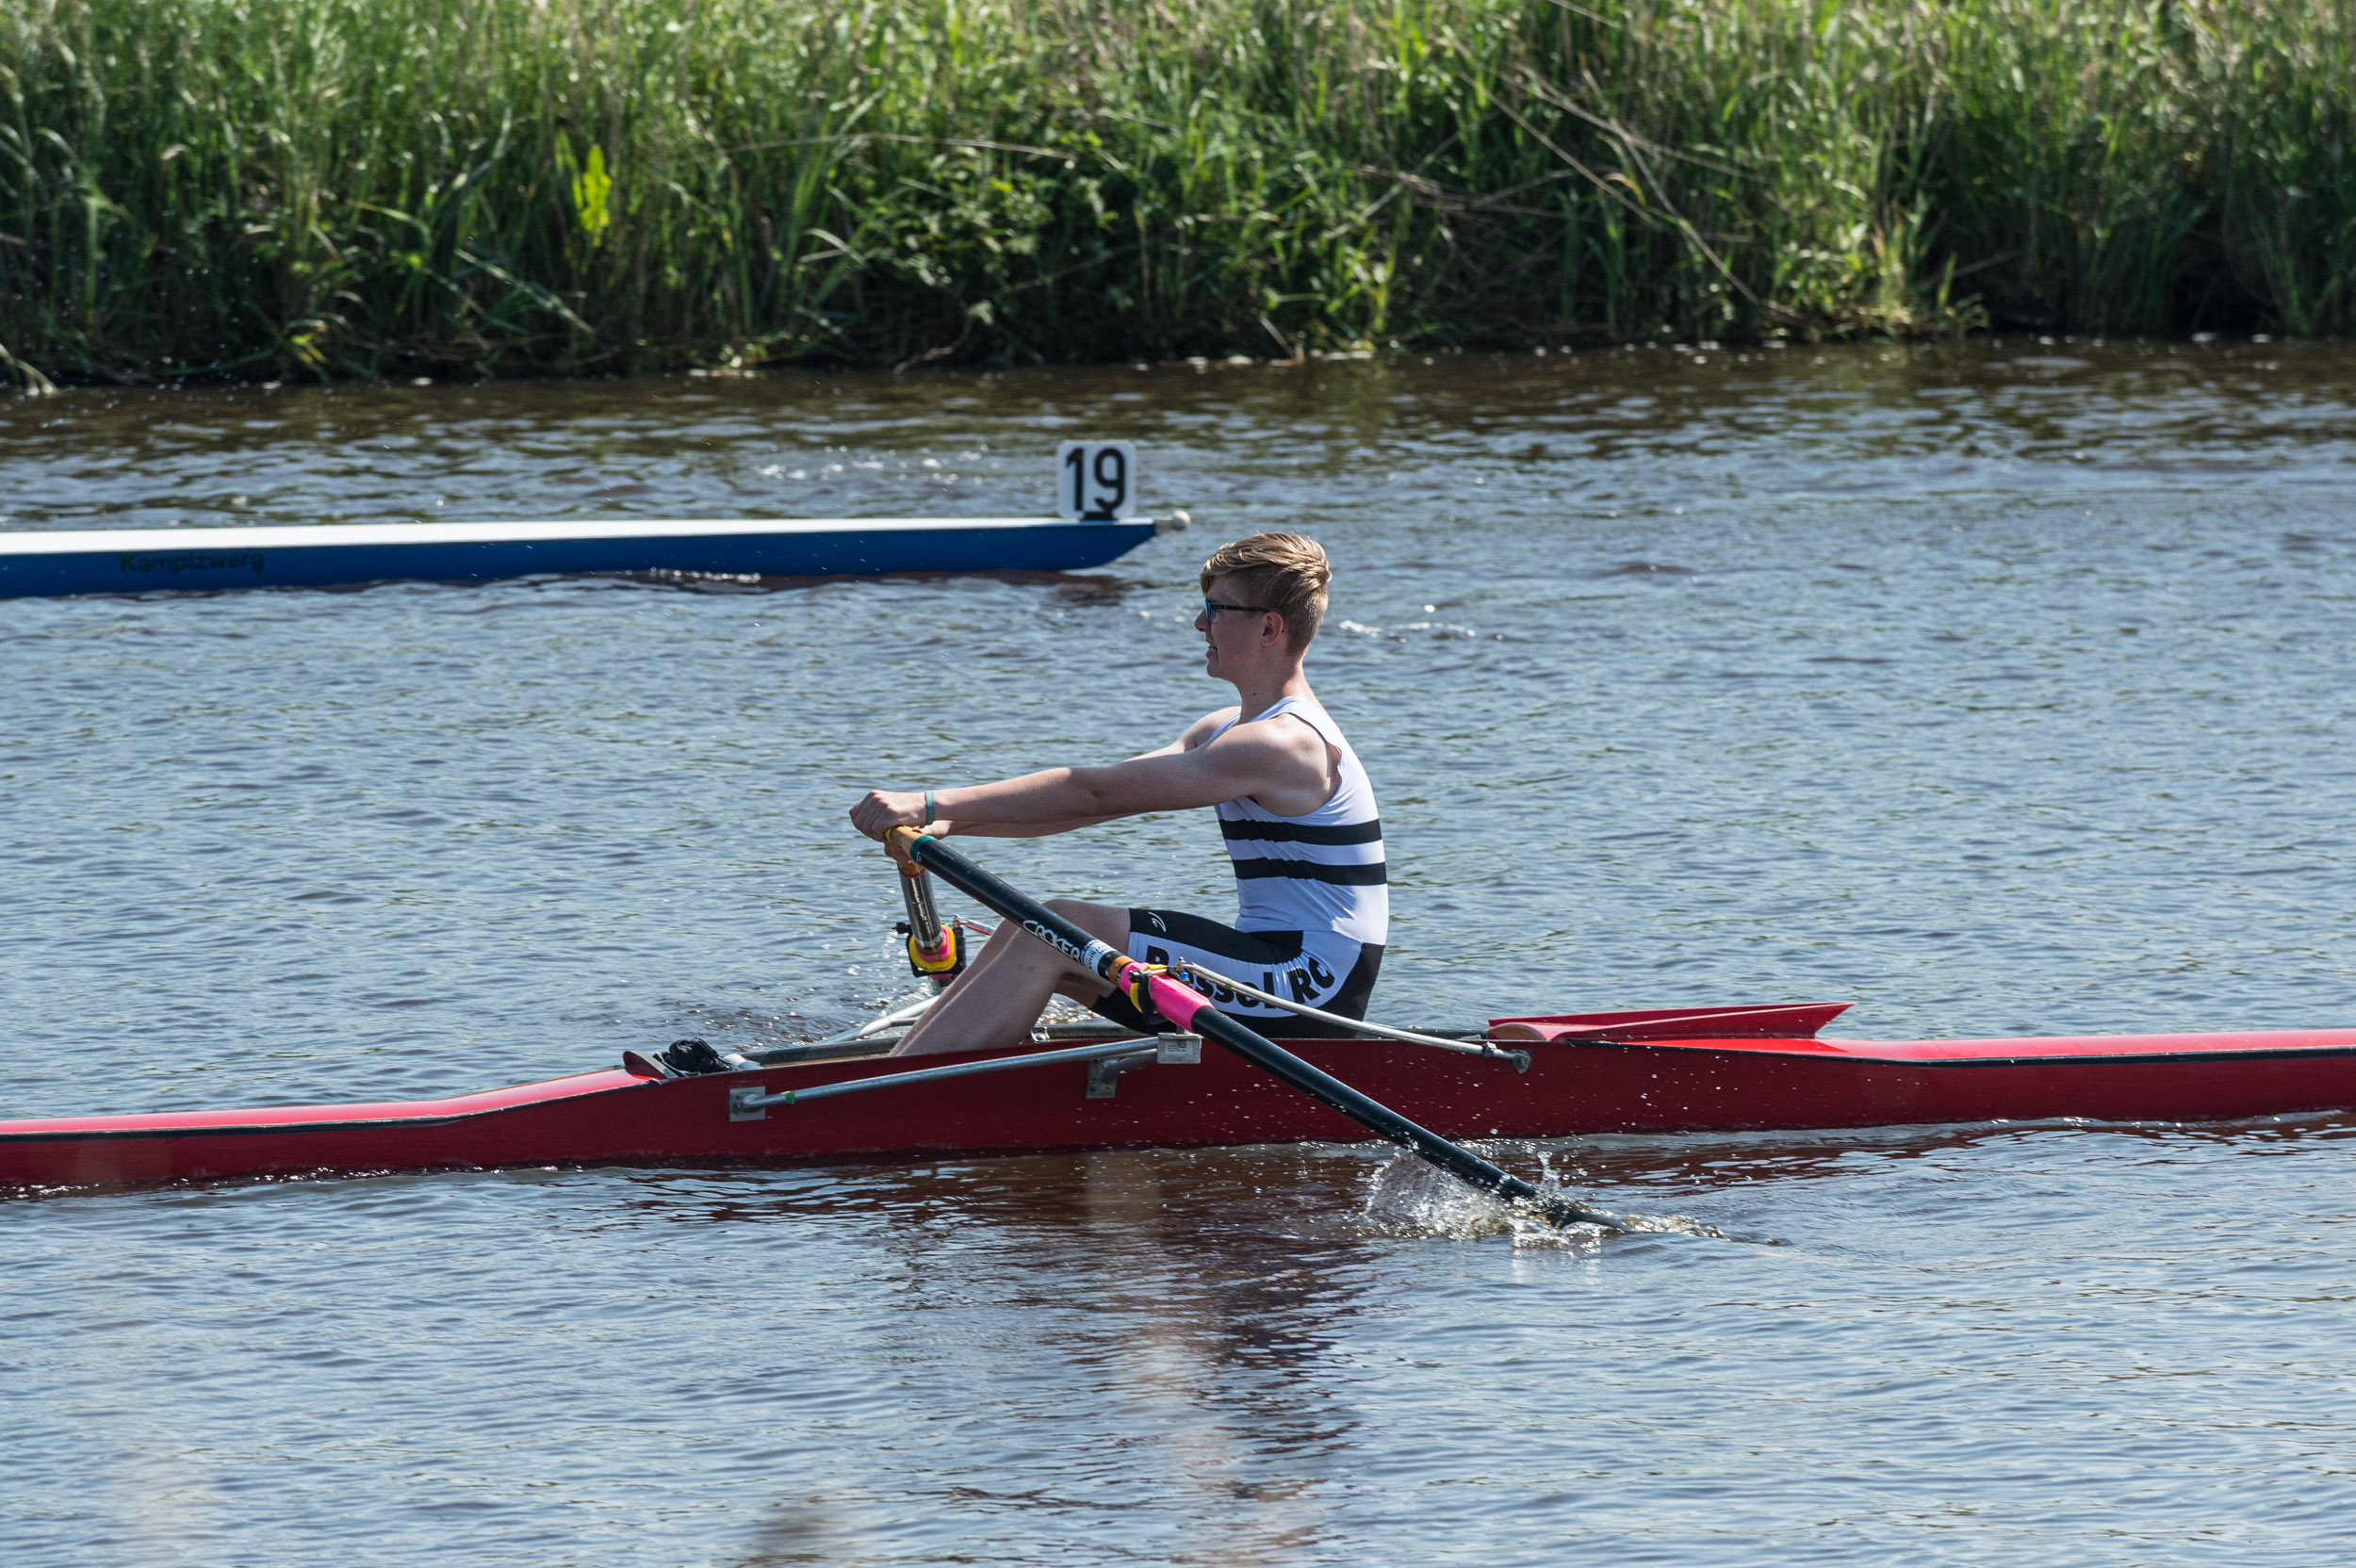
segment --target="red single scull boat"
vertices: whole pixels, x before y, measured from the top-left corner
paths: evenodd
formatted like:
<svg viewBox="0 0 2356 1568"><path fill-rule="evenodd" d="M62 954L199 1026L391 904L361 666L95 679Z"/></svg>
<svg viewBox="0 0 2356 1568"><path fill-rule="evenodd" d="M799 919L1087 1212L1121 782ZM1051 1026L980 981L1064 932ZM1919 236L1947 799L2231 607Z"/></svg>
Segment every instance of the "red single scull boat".
<svg viewBox="0 0 2356 1568"><path fill-rule="evenodd" d="M1030 1047L924 1058L836 1057L672 1075L634 1055L635 1070L604 1070L434 1101L0 1120L0 1187L75 1185L205 1178L539 1165L733 1165L1100 1148L1361 1140L1367 1131L1220 1050L1193 1062L1156 1060L1153 1039L1121 1041L1107 1029L1066 1036L1051 1054ZM2180 1122L2356 1108L2356 1028L2121 1036L1880 1041L1816 1037L1846 1004L1582 1014L1493 1021L1486 1037L1528 1054L1528 1065L1380 1039L1289 1039L1286 1048L1445 1136L1533 1138L1589 1133L1807 1129L2068 1119ZM1057 1058L1017 1070L779 1102L782 1093L1038 1054Z"/></svg>

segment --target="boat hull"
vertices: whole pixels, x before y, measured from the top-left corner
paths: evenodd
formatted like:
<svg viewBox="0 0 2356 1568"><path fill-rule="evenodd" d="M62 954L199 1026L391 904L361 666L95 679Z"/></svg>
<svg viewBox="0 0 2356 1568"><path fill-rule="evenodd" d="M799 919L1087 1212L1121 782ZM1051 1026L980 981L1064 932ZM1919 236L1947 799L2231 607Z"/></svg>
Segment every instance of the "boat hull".
<svg viewBox="0 0 2356 1568"><path fill-rule="evenodd" d="M28 532L0 535L0 597L285 587L343 587L387 580L483 581L538 574L629 574L660 572L741 578L1071 570L1105 564L1154 535L1153 521L1068 522L1055 519L628 521L396 524Z"/></svg>
<svg viewBox="0 0 2356 1568"><path fill-rule="evenodd" d="M1111 1098L1088 1098L1087 1066L1072 1063L833 1098L732 1120L729 1092L757 1083L764 1093L906 1070L908 1060L833 1062L660 1081L608 1070L445 1100L397 1103L0 1121L0 1185L25 1187L334 1172L548 1165L731 1165L1123 1147L1362 1140L1365 1130L1213 1048L1198 1065L1153 1065L1122 1074ZM2219 1034L1917 1042L1795 1039L1533 1040L1526 1074L1501 1062L1378 1041L1289 1040L1286 1047L1432 1130L1455 1138L1538 1138L1579 1134L1808 1129L2070 1119L2135 1122L2187 1122L2356 1108L2356 1028ZM925 1058L927 1067L1008 1053Z"/></svg>

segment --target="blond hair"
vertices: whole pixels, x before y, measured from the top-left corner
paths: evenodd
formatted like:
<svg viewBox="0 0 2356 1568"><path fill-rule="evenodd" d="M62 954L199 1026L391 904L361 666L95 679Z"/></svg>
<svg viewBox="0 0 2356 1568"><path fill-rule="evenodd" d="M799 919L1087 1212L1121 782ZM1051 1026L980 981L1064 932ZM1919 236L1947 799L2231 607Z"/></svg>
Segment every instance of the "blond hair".
<svg viewBox="0 0 2356 1568"><path fill-rule="evenodd" d="M1251 603L1283 615L1287 645L1296 656L1304 651L1316 634L1325 612L1332 571L1326 553L1317 542L1300 534L1273 531L1257 533L1222 546L1204 563L1200 582L1206 596L1216 578L1231 577Z"/></svg>

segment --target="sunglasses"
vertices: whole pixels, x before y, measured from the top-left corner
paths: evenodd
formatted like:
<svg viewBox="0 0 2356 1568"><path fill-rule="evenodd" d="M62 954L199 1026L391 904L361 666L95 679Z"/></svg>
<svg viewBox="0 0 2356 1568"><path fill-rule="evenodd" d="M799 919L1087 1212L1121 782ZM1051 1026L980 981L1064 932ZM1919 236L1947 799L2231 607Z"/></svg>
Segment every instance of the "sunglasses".
<svg viewBox="0 0 2356 1568"><path fill-rule="evenodd" d="M1203 603L1205 620L1214 620L1219 612L1233 612L1252 613L1263 613L1271 612L1268 607L1226 603L1204 598Z"/></svg>

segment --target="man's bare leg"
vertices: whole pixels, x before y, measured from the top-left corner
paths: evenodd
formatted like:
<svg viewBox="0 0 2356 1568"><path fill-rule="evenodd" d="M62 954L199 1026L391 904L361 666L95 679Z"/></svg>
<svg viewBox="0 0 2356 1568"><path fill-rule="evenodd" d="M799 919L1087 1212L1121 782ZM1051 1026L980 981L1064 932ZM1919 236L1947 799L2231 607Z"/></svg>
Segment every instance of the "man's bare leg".
<svg viewBox="0 0 2356 1568"><path fill-rule="evenodd" d="M891 1053L895 1056L985 1049L1024 1041L1052 994L1060 991L1083 1001L1108 994L1110 988L1091 972L1088 972L1008 921L1003 921L981 955L943 993L941 998ZM1120 951L1125 952L1129 932L1129 909L1072 900L1050 900L1047 906Z"/></svg>

